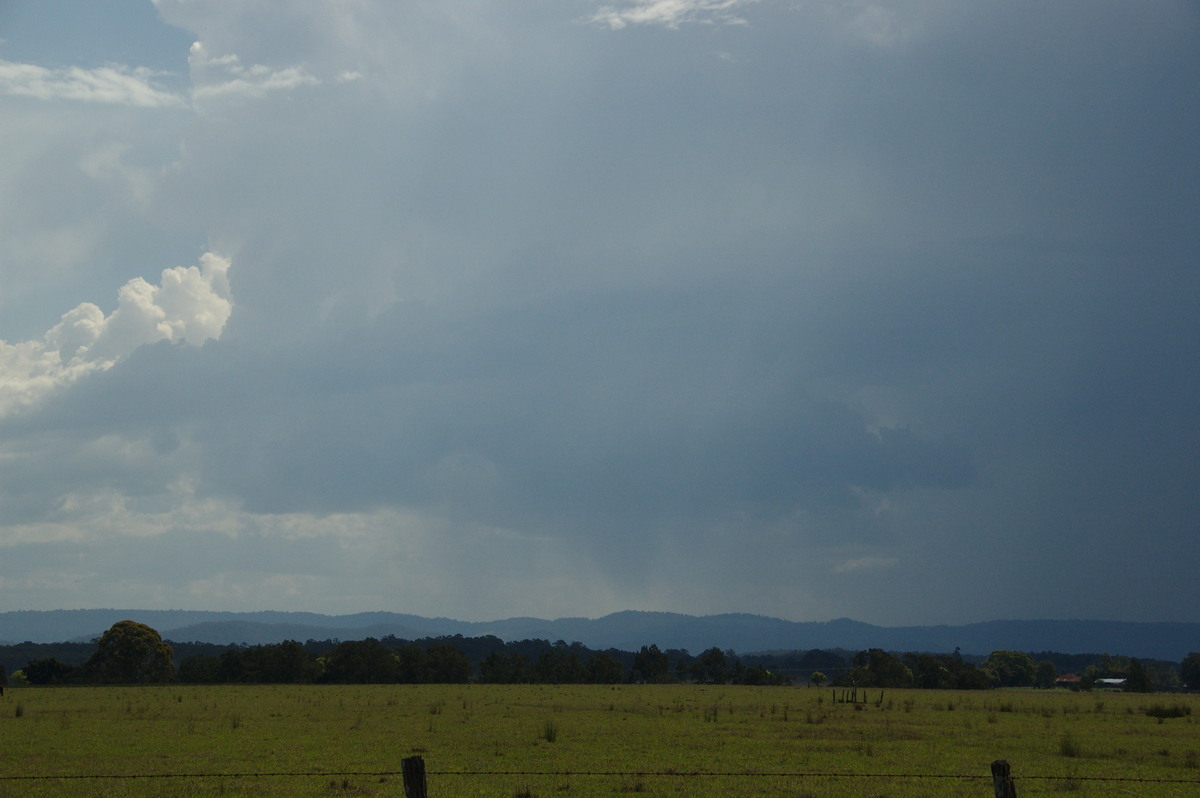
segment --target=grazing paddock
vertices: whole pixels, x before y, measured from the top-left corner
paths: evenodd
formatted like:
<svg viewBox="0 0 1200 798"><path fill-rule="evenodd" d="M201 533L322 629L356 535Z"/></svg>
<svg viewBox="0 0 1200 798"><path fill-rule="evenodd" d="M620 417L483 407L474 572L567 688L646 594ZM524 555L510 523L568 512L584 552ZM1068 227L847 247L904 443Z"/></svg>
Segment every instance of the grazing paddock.
<svg viewBox="0 0 1200 798"><path fill-rule="evenodd" d="M904 796L991 796L990 762L1008 759L1020 798L1068 793L1090 796L1193 796L1200 793L1200 696L1032 691L951 692L908 690L869 691L867 704L834 703L832 690L800 687L459 685L287 686L68 687L11 689L0 706L0 798L51 796L402 796L401 761L417 753L425 759L431 798L454 796Z"/></svg>

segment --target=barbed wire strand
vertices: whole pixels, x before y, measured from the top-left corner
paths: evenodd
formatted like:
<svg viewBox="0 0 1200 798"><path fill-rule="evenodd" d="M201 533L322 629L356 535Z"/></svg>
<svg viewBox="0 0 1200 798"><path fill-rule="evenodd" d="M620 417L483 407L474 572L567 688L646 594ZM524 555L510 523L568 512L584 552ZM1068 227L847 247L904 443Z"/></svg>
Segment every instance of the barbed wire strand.
<svg viewBox="0 0 1200 798"><path fill-rule="evenodd" d="M426 771L428 777L636 777L721 778L872 779L916 780L927 779L990 780L990 775L968 774L812 772L682 771L505 771L448 770L444 771ZM114 774L0 775L0 781L170 779L209 779L337 777L378 778L402 776L401 770L383 771L317 771L194 773ZM1057 780L1100 782L1175 784L1200 784L1200 779L1029 774L1013 777L1014 781Z"/></svg>

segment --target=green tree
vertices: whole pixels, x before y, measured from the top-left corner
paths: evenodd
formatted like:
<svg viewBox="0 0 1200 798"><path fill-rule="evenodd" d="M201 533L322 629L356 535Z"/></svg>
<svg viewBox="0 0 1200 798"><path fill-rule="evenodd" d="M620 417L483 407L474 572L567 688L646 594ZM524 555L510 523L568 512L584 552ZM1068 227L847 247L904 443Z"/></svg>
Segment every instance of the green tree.
<svg viewBox="0 0 1200 798"><path fill-rule="evenodd" d="M829 679L822 671L815 671L808 677L811 684L816 687L821 687Z"/></svg>
<svg viewBox="0 0 1200 798"><path fill-rule="evenodd" d="M174 677L173 653L170 645L163 641L158 632L149 626L129 620L116 622L100 639L97 650L82 667L88 679L104 683L132 684L159 683L172 681Z"/></svg>
<svg viewBox="0 0 1200 798"><path fill-rule="evenodd" d="M328 652L325 659L324 681L335 683L366 684L394 683L399 681L400 667L392 651L375 638L368 638L361 641L344 641Z"/></svg>
<svg viewBox="0 0 1200 798"><path fill-rule="evenodd" d="M1150 674L1138 659L1134 658L1130 662L1126 674L1123 688L1124 692L1133 692L1146 693L1153 692L1154 686Z"/></svg>
<svg viewBox="0 0 1200 798"><path fill-rule="evenodd" d="M1183 689L1179 666L1170 662L1159 660L1148 660L1142 662L1150 676L1155 691L1164 691L1175 692Z"/></svg>
<svg viewBox="0 0 1200 798"><path fill-rule="evenodd" d="M939 655L924 653L907 653L904 659L913 676L914 686L925 689L953 689L957 683L955 669L961 665L961 661L946 655Z"/></svg>
<svg viewBox="0 0 1200 798"><path fill-rule="evenodd" d="M689 668L691 677L698 682L710 684L724 684L731 680L731 665L725 652L717 647L713 647L701 653L694 661Z"/></svg>
<svg viewBox="0 0 1200 798"><path fill-rule="evenodd" d="M252 648L247 651L249 666L256 682L292 684L315 682L320 673L320 668L315 656L306 650L297 640L287 640L280 643L263 645Z"/></svg>
<svg viewBox="0 0 1200 798"><path fill-rule="evenodd" d="M439 642L431 644L426 651L426 673L424 681L431 683L468 683L472 674L472 665L466 654L452 644Z"/></svg>
<svg viewBox="0 0 1200 798"><path fill-rule="evenodd" d="M403 683L415 684L424 682L427 678L428 660L426 650L416 643L409 643L396 648L393 653L398 665L398 673L397 680Z"/></svg>
<svg viewBox="0 0 1200 798"><path fill-rule="evenodd" d="M528 683L530 679L530 670L528 658L518 653L511 653L501 650L490 653L480 664L480 680L486 683L507 684Z"/></svg>
<svg viewBox="0 0 1200 798"><path fill-rule="evenodd" d="M604 652L600 652L591 656L586 665L587 681L594 684L616 684L624 681L624 673L621 663L611 654Z"/></svg>
<svg viewBox="0 0 1200 798"><path fill-rule="evenodd" d="M550 648L543 652L533 667L533 678L535 682L550 684L578 684L586 681L587 673L580 657L581 645L575 644L570 646L560 639Z"/></svg>
<svg viewBox="0 0 1200 798"><path fill-rule="evenodd" d="M962 662L955 672L956 680L955 689L978 690L989 689L991 685L991 680L986 672L978 668L972 663Z"/></svg>
<svg viewBox="0 0 1200 798"><path fill-rule="evenodd" d="M1001 687L1020 686L1031 686L1035 684L1037 673L1037 666L1032 657L1027 653L1002 650L996 650L991 653L982 665L983 670L991 676L994 684Z"/></svg>
<svg viewBox="0 0 1200 798"><path fill-rule="evenodd" d="M898 688L911 686L913 682L913 675L909 668L897 657L881 649L874 648L857 653L852 660L853 669L843 681L850 685L864 687L885 687Z"/></svg>
<svg viewBox="0 0 1200 798"><path fill-rule="evenodd" d="M986 689L992 687L990 678L972 663L964 661L958 648L951 654L907 653L904 657L904 662L911 670L916 687L931 689Z"/></svg>
<svg viewBox="0 0 1200 798"><path fill-rule="evenodd" d="M283 683L313 683L320 677L321 670L316 657L296 640L286 640L284 642L266 647L267 660L265 670L270 673L272 680Z"/></svg>
<svg viewBox="0 0 1200 798"><path fill-rule="evenodd" d="M247 674L246 651L240 648L231 648L219 656L215 674L215 681L221 683L240 683L250 681ZM188 671L189 675L194 672L190 664Z"/></svg>
<svg viewBox="0 0 1200 798"><path fill-rule="evenodd" d="M1184 684L1188 689L1195 690L1200 690L1200 653L1196 652L1190 652L1181 663L1181 677Z"/></svg>
<svg viewBox="0 0 1200 798"><path fill-rule="evenodd" d="M1038 663L1035 676L1036 685L1040 688L1053 688L1058 677L1057 669L1052 661L1044 660Z"/></svg>
<svg viewBox="0 0 1200 798"><path fill-rule="evenodd" d="M77 669L73 666L59 661L53 657L31 661L18 673L22 673L28 684L39 685L45 685L60 684L71 681Z"/></svg>
<svg viewBox="0 0 1200 798"><path fill-rule="evenodd" d="M650 683L656 683L666 680L670 669L670 661L668 655L660 650L657 645L653 644L643 647L635 654L634 660L633 673L635 681Z"/></svg>
<svg viewBox="0 0 1200 798"><path fill-rule="evenodd" d="M186 658L181 661L178 672L179 681L190 684L211 684L219 681L219 668L222 661L219 657L198 654Z"/></svg>
<svg viewBox="0 0 1200 798"><path fill-rule="evenodd" d="M753 665L742 669L735 683L746 685L769 686L778 686L791 683L787 677L769 670L759 665Z"/></svg>

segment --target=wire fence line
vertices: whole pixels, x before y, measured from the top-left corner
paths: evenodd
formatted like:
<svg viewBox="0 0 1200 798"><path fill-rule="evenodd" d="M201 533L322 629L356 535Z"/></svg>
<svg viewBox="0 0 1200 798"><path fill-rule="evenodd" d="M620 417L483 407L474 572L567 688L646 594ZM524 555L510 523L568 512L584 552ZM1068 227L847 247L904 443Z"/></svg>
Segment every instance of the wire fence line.
<svg viewBox="0 0 1200 798"><path fill-rule="evenodd" d="M540 770L428 770L427 775L433 777L532 777L743 778L944 780L991 780L993 776L982 774L886 773L868 773L797 771L706 771L651 770L635 771ZM196 773L84 774L30 774L0 775L0 781L80 780L290 778L328 777L357 778L388 778L403 776L400 770L344 771L300 771ZM1059 781L1113 783L1200 785L1200 778L1169 778L1026 774L1014 777L1014 781Z"/></svg>

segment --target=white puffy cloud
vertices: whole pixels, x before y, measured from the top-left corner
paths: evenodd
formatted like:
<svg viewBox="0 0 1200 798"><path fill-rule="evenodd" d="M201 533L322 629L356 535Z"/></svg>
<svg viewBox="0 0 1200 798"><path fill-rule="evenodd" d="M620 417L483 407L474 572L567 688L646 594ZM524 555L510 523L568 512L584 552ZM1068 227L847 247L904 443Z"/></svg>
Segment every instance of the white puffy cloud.
<svg viewBox="0 0 1200 798"><path fill-rule="evenodd" d="M222 98L258 99L272 92L286 91L300 87L318 85L321 81L302 66L295 65L275 68L259 64L244 66L237 55L232 53L214 57L209 54L204 44L198 41L191 46L189 61L193 82L192 97L198 103Z"/></svg>
<svg viewBox="0 0 1200 798"><path fill-rule="evenodd" d="M52 69L36 65L0 60L0 94L31 97L43 100L68 100L151 108L181 108L187 105L183 98L155 82L157 72L144 68L131 68L118 65L87 69L76 67Z"/></svg>
<svg viewBox="0 0 1200 798"><path fill-rule="evenodd" d="M736 11L759 0L627 0L623 5L608 5L601 8L591 17L591 21L617 30L632 25L658 25L675 28L684 23L703 23L744 24L746 20Z"/></svg>
<svg viewBox="0 0 1200 798"><path fill-rule="evenodd" d="M119 290L117 308L107 316L94 303L86 302L65 313L40 341L27 341L10 344L0 341L0 418L36 404L40 399L92 372L106 370L140 346L162 340L198 345L209 339L218 339L233 309L228 278L229 260L209 252L201 257L199 266L166 268L157 287L140 277L129 281Z"/></svg>

